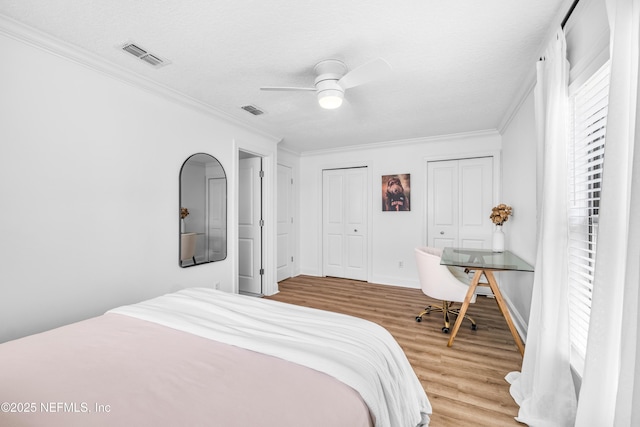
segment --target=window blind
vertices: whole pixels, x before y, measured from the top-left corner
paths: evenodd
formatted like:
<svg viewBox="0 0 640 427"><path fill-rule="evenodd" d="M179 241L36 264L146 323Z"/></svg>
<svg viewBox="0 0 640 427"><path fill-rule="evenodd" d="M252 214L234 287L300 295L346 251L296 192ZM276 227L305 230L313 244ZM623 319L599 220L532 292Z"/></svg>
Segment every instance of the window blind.
<svg viewBox="0 0 640 427"><path fill-rule="evenodd" d="M597 250L598 223L602 174L604 159L609 86L609 64L607 63L575 92L571 99L572 111L572 135L569 146L569 244L568 263L570 339L572 348L572 363L579 373L582 373L587 342L596 254Z"/></svg>

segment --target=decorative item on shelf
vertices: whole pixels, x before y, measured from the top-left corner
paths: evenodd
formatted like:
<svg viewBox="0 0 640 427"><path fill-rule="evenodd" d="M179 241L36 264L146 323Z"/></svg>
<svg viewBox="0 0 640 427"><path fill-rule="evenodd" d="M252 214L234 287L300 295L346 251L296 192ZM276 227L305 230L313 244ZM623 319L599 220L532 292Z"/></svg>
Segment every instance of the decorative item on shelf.
<svg viewBox="0 0 640 427"><path fill-rule="evenodd" d="M493 252L503 252L505 248L504 245L504 239L505 237L502 228L503 224L507 221L510 215L512 215L512 207L505 204L500 204L492 208L492 212L490 218L496 226L495 230L492 237L492 248Z"/></svg>
<svg viewBox="0 0 640 427"><path fill-rule="evenodd" d="M180 225L181 229L181 233L185 233L185 223L184 219L189 215L189 212L187 208L181 207L180 210L180 216L181 220Z"/></svg>

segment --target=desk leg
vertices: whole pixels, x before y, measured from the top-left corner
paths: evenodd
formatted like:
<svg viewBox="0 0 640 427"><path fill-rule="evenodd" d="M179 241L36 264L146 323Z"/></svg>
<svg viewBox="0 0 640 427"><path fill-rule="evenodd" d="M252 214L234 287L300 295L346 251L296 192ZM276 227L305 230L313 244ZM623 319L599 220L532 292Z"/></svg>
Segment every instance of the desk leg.
<svg viewBox="0 0 640 427"><path fill-rule="evenodd" d="M504 300L498 286L494 276L491 271L485 271L485 276L487 277L490 287L494 294L496 301L501 312L511 332L517 346L522 356L524 355L524 346L516 329Z"/></svg>
<svg viewBox="0 0 640 427"><path fill-rule="evenodd" d="M447 345L450 347L452 346L456 335L464 319L464 316L467 310L471 300L479 282L481 276L484 270L476 270L463 303L459 311L454 327Z"/></svg>

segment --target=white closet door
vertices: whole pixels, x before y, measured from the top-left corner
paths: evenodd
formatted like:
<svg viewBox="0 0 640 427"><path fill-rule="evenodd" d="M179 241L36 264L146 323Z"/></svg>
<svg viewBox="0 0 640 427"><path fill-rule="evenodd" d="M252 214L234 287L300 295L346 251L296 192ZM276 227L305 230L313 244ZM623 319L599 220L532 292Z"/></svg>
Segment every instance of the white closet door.
<svg viewBox="0 0 640 427"><path fill-rule="evenodd" d="M459 207L458 184L458 160L429 162L427 175L428 185L428 246L440 248L458 246L458 211Z"/></svg>
<svg viewBox="0 0 640 427"><path fill-rule="evenodd" d="M277 187L277 282L293 276L293 244L294 240L293 235L293 215L292 168L278 164Z"/></svg>
<svg viewBox="0 0 640 427"><path fill-rule="evenodd" d="M459 246L466 248L483 249L491 249L492 222L489 217L491 212L493 200L493 159L489 157L459 160L459 207L458 238Z"/></svg>
<svg viewBox="0 0 640 427"><path fill-rule="evenodd" d="M362 168L327 170L323 171L323 275L360 280L367 280L367 168Z"/></svg>
<svg viewBox="0 0 640 427"><path fill-rule="evenodd" d="M427 168L428 191L427 200L427 212L428 220L427 241L429 246L441 248L448 246L453 247L480 248L489 249L491 245L492 224L489 218L493 201L493 157L488 157L429 162Z"/></svg>

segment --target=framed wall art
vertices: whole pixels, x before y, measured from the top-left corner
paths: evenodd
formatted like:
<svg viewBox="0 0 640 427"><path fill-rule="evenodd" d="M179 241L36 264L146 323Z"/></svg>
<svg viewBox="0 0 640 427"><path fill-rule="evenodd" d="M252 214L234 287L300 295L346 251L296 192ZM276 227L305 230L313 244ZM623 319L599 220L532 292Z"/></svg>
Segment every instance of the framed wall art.
<svg viewBox="0 0 640 427"><path fill-rule="evenodd" d="M394 175L383 175L381 180L382 188L382 211L410 211L410 174L396 174Z"/></svg>

